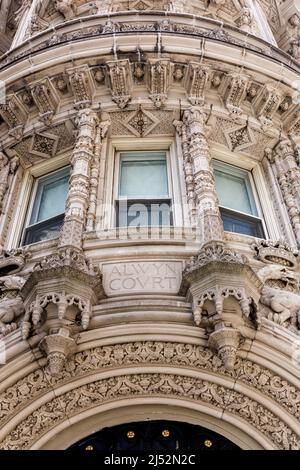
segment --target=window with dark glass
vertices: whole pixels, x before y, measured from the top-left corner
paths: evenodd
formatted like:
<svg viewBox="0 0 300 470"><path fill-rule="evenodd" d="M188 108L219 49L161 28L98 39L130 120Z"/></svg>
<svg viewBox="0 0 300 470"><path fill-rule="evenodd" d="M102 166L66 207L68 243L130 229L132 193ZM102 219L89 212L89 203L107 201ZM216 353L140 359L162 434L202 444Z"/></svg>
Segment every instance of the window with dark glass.
<svg viewBox="0 0 300 470"><path fill-rule="evenodd" d="M31 200L29 207L29 211L22 239L22 244L25 245L57 237L64 220L65 207L69 184L70 171L70 167L67 167L37 179L34 185Z"/></svg>
<svg viewBox="0 0 300 470"><path fill-rule="evenodd" d="M251 174L249 171L241 169L231 165L215 161L214 164L214 172L217 192L219 200L220 209L225 231L234 232L261 238L265 237L264 225L261 212L257 198L255 196L255 189Z"/></svg>
<svg viewBox="0 0 300 470"><path fill-rule="evenodd" d="M170 189L168 174L168 166L167 157L165 152L125 152L120 154L120 165L119 182L117 204L117 226L122 227L155 226L172 225L172 219Z"/></svg>

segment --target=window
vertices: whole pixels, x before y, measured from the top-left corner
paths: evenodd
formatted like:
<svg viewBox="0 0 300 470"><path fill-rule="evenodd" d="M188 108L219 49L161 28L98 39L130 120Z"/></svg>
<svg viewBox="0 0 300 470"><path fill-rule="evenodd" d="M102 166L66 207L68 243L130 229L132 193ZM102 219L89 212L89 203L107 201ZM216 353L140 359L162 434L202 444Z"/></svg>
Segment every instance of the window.
<svg viewBox="0 0 300 470"><path fill-rule="evenodd" d="M28 215L23 234L22 241L23 245L29 244L57 237L64 219L65 205L68 192L68 185L70 173L70 168L68 167L39 178L35 182L29 207Z"/></svg>
<svg viewBox="0 0 300 470"><path fill-rule="evenodd" d="M128 226L152 226L173 225L172 219L170 189L168 162L166 152L121 152L119 156L120 157L119 178L118 195L116 203L117 215L117 226L121 227Z"/></svg>
<svg viewBox="0 0 300 470"><path fill-rule="evenodd" d="M219 200L221 216L223 221L225 231L234 232L261 238L265 237L264 225L261 212L250 172L231 165L214 161L214 171L216 184L216 188Z"/></svg>

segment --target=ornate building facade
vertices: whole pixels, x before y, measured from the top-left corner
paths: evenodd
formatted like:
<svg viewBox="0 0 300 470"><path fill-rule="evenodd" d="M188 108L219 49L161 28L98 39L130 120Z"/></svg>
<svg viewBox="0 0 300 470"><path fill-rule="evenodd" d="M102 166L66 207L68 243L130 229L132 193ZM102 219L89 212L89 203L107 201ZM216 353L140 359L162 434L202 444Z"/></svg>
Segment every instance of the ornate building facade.
<svg viewBox="0 0 300 470"><path fill-rule="evenodd" d="M0 5L0 76L2 91L0 110L0 250L0 449L66 449L105 429L147 421L195 425L244 449L300 449L300 257L300 6L297 0L3 0ZM126 431L128 440L135 438L134 431Z"/></svg>

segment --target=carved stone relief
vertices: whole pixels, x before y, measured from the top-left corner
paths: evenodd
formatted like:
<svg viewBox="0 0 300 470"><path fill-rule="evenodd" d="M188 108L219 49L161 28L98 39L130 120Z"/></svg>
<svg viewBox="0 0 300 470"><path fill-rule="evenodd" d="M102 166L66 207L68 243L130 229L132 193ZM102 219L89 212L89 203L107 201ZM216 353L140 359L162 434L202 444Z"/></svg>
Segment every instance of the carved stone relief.
<svg viewBox="0 0 300 470"><path fill-rule="evenodd" d="M122 263L108 263L102 265L103 279L104 288L107 295L120 295L136 293L150 293L177 294L181 283L182 262L170 261L140 261L142 262Z"/></svg>
<svg viewBox="0 0 300 470"><path fill-rule="evenodd" d="M264 262L265 266L260 269L257 274L264 284L261 294L260 303L265 307L265 312L262 312L267 318L295 332L300 331L300 279L298 253L287 244L283 242L266 241L262 241L252 246L257 254L257 258Z"/></svg>
<svg viewBox="0 0 300 470"><path fill-rule="evenodd" d="M107 66L109 70L110 81L111 83L112 100L116 102L118 107L122 109L126 107L131 99L132 78L131 69L130 65L129 60L117 60L107 62Z"/></svg>
<svg viewBox="0 0 300 470"><path fill-rule="evenodd" d="M50 373L55 375L62 371L65 362L71 353L75 351L75 342L73 336L82 329L87 330L92 314L92 306L105 296L102 286L102 275L80 251L69 248L60 248L58 251L46 257L33 267L33 271L22 288L21 294L24 301L26 311L22 324L22 335L24 340L35 333L45 332L46 335L38 346L47 356Z"/></svg>
<svg viewBox="0 0 300 470"><path fill-rule="evenodd" d="M208 404L217 409L224 409L240 418L245 420L274 443L275 448L288 449L299 449L299 438L276 414L264 405L240 392L235 393L223 386L187 376L164 373L151 374L147 373L140 374L134 373L126 376L112 377L82 385L47 403L24 418L12 433L7 435L1 443L1 449L27 448L43 433L64 420L66 416L73 416L79 412L107 401L116 400L120 397L145 396L182 396L199 403ZM220 361L208 351L194 345L174 343L152 342L150 341L108 346L78 353L70 361L63 376L53 377L42 374L39 369L9 388L1 398L0 407L0 419L5 422L11 415L27 405L24 396L33 400L47 391L50 382L53 386L74 377L92 373L96 370L122 364L132 365L137 364L170 364L194 367L236 377L239 381L259 390L263 394L280 404L296 417L299 416L300 397L295 392L294 387L272 372L250 361L238 358L231 373L227 372L221 365ZM32 420L39 425L31 426ZM268 406L272 406L271 400Z"/></svg>
<svg viewBox="0 0 300 470"><path fill-rule="evenodd" d="M13 176L18 168L19 162L19 158L15 156L10 159L2 152L0 152L0 214L1 214L4 202L5 197Z"/></svg>
<svg viewBox="0 0 300 470"><path fill-rule="evenodd" d="M1 290L0 299L0 337L6 335L10 333L16 329L18 325L17 323L21 315L25 313L24 305L22 296L20 295L20 291L25 281L22 277L14 275L9 275L4 277L0 277L0 292Z"/></svg>
<svg viewBox="0 0 300 470"><path fill-rule="evenodd" d="M50 131L44 132L38 132L29 137L27 137L10 149L11 155L17 155L21 160L24 167L28 167L44 159L54 157L57 153L73 147L74 143L74 125L69 120L65 123L52 127Z"/></svg>
<svg viewBox="0 0 300 470"><path fill-rule="evenodd" d="M183 273L183 281L181 287L181 293L187 292L187 296L193 304L194 325L206 328L209 338L208 344L222 359L229 370L233 368L236 355L242 339L242 329L244 325L254 328L259 328L261 321L257 307L261 290L263 284L250 267L247 259L241 255L227 248L223 242L215 242L211 241L203 246L198 255L189 261Z"/></svg>
<svg viewBox="0 0 300 470"><path fill-rule="evenodd" d="M136 110L110 113L111 123L111 135L116 136L129 135L139 137L145 137L149 135L174 135L173 118L173 113L169 111L148 109L140 107Z"/></svg>

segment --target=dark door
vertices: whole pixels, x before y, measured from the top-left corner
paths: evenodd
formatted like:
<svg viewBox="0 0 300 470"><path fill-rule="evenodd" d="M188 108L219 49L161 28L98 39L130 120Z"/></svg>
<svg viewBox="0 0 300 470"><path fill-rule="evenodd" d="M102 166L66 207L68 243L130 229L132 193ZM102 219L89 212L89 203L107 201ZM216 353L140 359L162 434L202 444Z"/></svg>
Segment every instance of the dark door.
<svg viewBox="0 0 300 470"><path fill-rule="evenodd" d="M122 451L191 451L232 450L240 450L237 446L224 437L210 430L197 426L186 423L169 421L145 421L120 425L109 428L105 428L98 432L90 436L83 439L72 446L70 450L77 450Z"/></svg>

